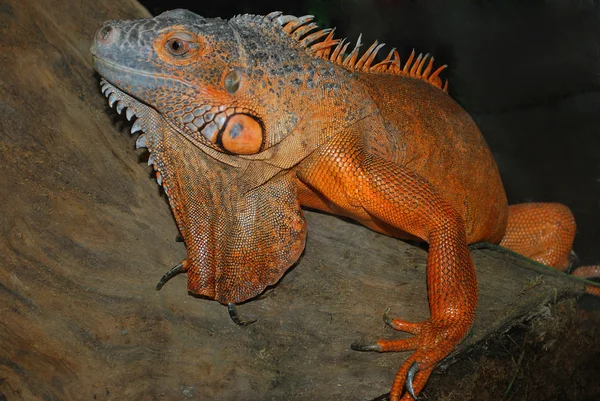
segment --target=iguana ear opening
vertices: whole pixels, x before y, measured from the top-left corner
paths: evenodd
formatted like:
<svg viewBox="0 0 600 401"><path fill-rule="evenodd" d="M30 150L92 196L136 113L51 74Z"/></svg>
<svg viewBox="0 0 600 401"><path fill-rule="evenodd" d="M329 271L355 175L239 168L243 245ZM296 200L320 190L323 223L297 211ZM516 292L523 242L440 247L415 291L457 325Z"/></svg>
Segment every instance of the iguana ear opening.
<svg viewBox="0 0 600 401"><path fill-rule="evenodd" d="M224 78L223 84L228 94L232 95L236 93L240 86L242 76L237 70L232 70L227 73Z"/></svg>

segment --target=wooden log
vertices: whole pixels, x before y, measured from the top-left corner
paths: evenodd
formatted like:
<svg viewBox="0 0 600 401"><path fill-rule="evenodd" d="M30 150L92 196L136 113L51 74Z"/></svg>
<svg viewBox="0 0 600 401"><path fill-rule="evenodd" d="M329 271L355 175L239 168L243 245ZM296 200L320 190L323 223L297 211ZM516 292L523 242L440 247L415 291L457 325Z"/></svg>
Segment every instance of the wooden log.
<svg viewBox="0 0 600 401"><path fill-rule="evenodd" d="M299 263L274 287L238 308L244 317L258 317L258 323L240 328L230 321L224 305L187 295L185 275L175 278L159 293L154 287L164 272L185 257L185 245L175 242L177 232L168 204L153 180L143 152L134 150L135 139L128 136L129 124L109 109L99 89L88 49L98 26L105 20L149 16L137 2L13 0L0 4L0 108L2 116L0 123L0 255L0 399L15 400L147 400L155 399L290 400L334 399L366 400L388 391L396 371L408 353L358 353L349 349L355 340L402 336L383 324L381 314L390 305L393 315L416 321L428 318L425 276L426 251L332 216L308 212L309 234L306 251ZM476 250L474 257L479 278L480 298L476 324L460 350L539 311L554 299L583 291L582 285L523 269L508 256Z"/></svg>

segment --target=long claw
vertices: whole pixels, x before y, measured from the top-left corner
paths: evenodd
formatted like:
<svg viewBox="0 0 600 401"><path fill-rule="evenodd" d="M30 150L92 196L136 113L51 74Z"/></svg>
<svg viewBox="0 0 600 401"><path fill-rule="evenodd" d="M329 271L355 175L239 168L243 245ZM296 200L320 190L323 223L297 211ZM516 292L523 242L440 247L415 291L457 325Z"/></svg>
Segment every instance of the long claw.
<svg viewBox="0 0 600 401"><path fill-rule="evenodd" d="M414 400L417 400L417 396L415 394L413 387L413 383L415 376L419 371L419 366L418 362L415 361L410 367L407 374L405 383L405 387L408 393L412 396Z"/></svg>
<svg viewBox="0 0 600 401"><path fill-rule="evenodd" d="M157 284L156 287L157 290L160 290L164 285L168 281L175 276L185 271L186 269L184 265L184 261L171 269L163 275L163 276Z"/></svg>
<svg viewBox="0 0 600 401"><path fill-rule="evenodd" d="M352 344L351 345L351 349L356 351L367 352L371 351L376 352L380 352L382 351L382 347L380 345L376 344L365 344L357 342Z"/></svg>
<svg viewBox="0 0 600 401"><path fill-rule="evenodd" d="M228 311L231 318L234 323L240 326L246 326L251 324L257 321L257 319L248 320L244 320L239 317L236 307L234 303L228 303Z"/></svg>
<svg viewBox="0 0 600 401"><path fill-rule="evenodd" d="M384 311L383 318L384 323L393 328L395 328L393 325L393 319L390 315L390 313L391 307L389 307Z"/></svg>

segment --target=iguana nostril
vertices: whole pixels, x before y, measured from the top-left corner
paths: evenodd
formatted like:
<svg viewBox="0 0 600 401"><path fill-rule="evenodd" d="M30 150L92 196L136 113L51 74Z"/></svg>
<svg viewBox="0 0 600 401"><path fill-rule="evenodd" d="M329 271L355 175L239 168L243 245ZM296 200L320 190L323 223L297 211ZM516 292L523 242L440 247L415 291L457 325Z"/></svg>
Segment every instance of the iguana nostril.
<svg viewBox="0 0 600 401"><path fill-rule="evenodd" d="M114 30L112 26L108 25L103 27L98 31L97 37L97 41L107 44L113 41L116 35L114 35Z"/></svg>

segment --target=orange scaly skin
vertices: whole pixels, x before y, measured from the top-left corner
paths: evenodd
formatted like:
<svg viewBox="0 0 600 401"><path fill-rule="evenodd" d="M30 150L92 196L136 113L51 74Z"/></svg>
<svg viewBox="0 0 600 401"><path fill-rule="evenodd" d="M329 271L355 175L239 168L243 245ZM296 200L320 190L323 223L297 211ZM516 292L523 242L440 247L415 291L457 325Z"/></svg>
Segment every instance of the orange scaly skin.
<svg viewBox="0 0 600 401"><path fill-rule="evenodd" d="M148 147L153 165L166 193L189 254L180 269L188 272L188 290L228 304L241 302L260 294L266 286L276 283L288 267L297 260L305 245L306 225L300 205L353 218L371 229L400 238L417 238L429 243L427 282L431 317L425 322L413 323L385 317L392 328L414 334L411 339L381 340L372 346L356 345L357 350L394 351L416 350L399 369L391 391L391 400L412 399L402 391L408 370L414 363L419 368L412 385L418 395L436 364L451 352L467 334L474 320L477 302L477 283L468 245L477 242L498 243L524 255L559 268L566 268L575 230L572 214L565 206L553 204L508 205L497 167L485 142L471 117L448 96L439 76L444 67L433 70L433 58L412 55L403 65L394 49L378 64L373 61L380 47L375 43L360 57L357 48L345 56L348 44L333 37L333 32L317 30L310 17L297 18L274 13L264 16L241 15L228 21L204 18L180 9L148 20L109 21L98 31L92 51L96 70L103 76L102 89L119 112L127 108L127 117L138 116L132 130L143 130L137 144Z"/></svg>

